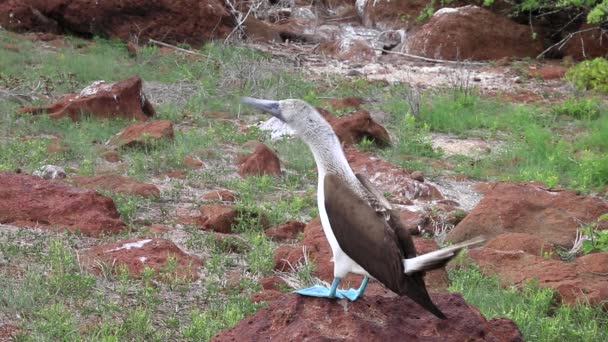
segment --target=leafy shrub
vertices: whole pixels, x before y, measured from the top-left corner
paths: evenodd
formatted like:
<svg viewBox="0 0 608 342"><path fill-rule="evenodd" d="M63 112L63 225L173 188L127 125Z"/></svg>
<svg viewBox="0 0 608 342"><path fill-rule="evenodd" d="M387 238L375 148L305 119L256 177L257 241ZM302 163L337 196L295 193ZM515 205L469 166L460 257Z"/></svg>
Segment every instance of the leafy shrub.
<svg viewBox="0 0 608 342"><path fill-rule="evenodd" d="M575 99L577 98L569 98L560 104L553 107L552 112L557 115L564 115L572 117L578 119L587 119L591 120L596 119L600 116L600 103L598 100L589 98Z"/></svg>
<svg viewBox="0 0 608 342"><path fill-rule="evenodd" d="M608 93L608 61L604 58L597 58L588 61L584 61L572 68L566 73L566 79L573 83L577 89L593 90L597 90L604 93Z"/></svg>
<svg viewBox="0 0 608 342"><path fill-rule="evenodd" d="M598 230L598 225L600 221L608 220L608 213L607 213L600 216L597 221L581 229L582 233L589 238L584 240L582 246L582 251L585 255L594 251L601 251L608 252L608 230Z"/></svg>

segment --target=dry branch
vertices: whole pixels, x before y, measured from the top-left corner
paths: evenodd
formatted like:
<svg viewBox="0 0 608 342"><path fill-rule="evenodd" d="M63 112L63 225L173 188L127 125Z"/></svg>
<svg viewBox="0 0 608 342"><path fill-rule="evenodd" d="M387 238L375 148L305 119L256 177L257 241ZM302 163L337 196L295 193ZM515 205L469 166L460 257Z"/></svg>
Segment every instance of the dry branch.
<svg viewBox="0 0 608 342"><path fill-rule="evenodd" d="M428 62L436 63L457 64L481 65L486 65L489 63L485 62L481 62L461 61L456 61L436 59L429 58L421 56L404 53L387 50L379 48L374 48L374 50L381 51L386 53L398 55L415 59L422 60Z"/></svg>

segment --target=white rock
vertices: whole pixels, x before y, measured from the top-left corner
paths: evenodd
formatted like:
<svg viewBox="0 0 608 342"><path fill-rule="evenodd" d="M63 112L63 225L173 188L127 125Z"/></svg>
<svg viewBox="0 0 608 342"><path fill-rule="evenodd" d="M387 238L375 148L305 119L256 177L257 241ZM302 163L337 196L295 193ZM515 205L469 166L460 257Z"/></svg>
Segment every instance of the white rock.
<svg viewBox="0 0 608 342"><path fill-rule="evenodd" d="M38 170L33 172L32 175L40 177L46 179L59 179L66 178L66 174L64 169L62 167L53 165L44 165Z"/></svg>

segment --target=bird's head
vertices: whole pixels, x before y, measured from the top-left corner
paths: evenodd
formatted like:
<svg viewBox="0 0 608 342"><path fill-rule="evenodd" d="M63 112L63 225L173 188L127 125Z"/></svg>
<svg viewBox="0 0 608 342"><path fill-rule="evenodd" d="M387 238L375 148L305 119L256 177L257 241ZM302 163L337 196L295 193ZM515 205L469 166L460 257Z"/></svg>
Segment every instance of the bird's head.
<svg viewBox="0 0 608 342"><path fill-rule="evenodd" d="M259 99L247 97L243 97L242 102L271 115L283 122L289 127L306 142L310 142L328 135L333 136L333 131L327 122L314 107L302 100L296 99L288 99L279 101Z"/></svg>

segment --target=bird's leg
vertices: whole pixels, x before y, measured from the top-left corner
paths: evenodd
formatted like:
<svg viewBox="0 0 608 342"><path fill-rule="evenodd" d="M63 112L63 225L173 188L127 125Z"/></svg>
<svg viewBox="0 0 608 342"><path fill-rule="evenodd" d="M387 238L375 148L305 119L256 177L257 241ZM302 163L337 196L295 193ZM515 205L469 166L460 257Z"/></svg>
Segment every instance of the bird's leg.
<svg viewBox="0 0 608 342"><path fill-rule="evenodd" d="M295 291L296 293L307 296L319 297L328 298L337 298L341 299L345 297L337 289L340 282L341 278L335 277L330 288L325 287L320 285L316 285L308 288L302 289Z"/></svg>
<svg viewBox="0 0 608 342"><path fill-rule="evenodd" d="M366 275L363 280L358 290L351 289L347 290L342 290L338 291L340 294L352 301L354 301L358 299L364 292L368 283L369 279Z"/></svg>

